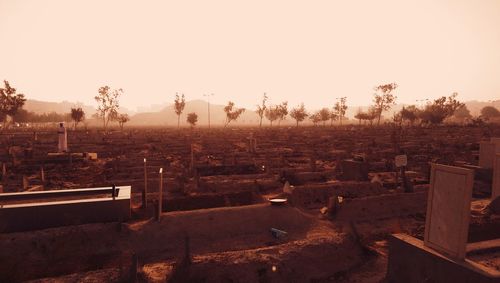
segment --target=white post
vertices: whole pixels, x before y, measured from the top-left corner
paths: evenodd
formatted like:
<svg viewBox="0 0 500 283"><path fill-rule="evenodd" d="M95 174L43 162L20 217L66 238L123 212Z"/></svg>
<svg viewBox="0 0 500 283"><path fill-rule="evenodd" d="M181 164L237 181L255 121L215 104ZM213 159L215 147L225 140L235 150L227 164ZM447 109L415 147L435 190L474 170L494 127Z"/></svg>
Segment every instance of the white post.
<svg viewBox="0 0 500 283"><path fill-rule="evenodd" d="M147 208L147 188L148 184L147 171L147 161L145 157L144 160L144 188L142 194L142 206L143 208Z"/></svg>
<svg viewBox="0 0 500 283"><path fill-rule="evenodd" d="M159 192L158 195L158 220L160 219L162 211L162 200L163 182L163 168L160 168L159 172L160 176Z"/></svg>

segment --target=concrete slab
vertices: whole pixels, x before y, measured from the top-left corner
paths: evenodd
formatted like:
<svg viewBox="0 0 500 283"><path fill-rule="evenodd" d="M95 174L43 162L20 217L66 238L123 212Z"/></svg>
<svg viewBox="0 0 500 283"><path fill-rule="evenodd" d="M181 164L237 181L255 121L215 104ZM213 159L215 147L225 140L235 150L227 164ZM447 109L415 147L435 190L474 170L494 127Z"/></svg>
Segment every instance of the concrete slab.
<svg viewBox="0 0 500 283"><path fill-rule="evenodd" d="M7 233L43 229L53 227L91 223L106 222L125 221L130 218L130 202L131 186L120 186L117 190L115 197L112 197L112 189L108 188L101 188L29 192L0 194L0 233Z"/></svg>
<svg viewBox="0 0 500 283"><path fill-rule="evenodd" d="M470 217L470 205L471 201L474 171L468 169L437 164L431 164L431 176L426 218L425 234L424 241L425 245L445 254L457 260L463 260L465 256Z"/></svg>

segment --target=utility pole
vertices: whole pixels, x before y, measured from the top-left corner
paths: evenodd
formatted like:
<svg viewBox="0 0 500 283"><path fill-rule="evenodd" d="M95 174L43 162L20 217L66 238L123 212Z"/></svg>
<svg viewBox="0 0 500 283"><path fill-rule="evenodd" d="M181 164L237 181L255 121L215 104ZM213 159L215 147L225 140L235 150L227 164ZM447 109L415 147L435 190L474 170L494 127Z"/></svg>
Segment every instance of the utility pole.
<svg viewBox="0 0 500 283"><path fill-rule="evenodd" d="M210 104L209 99L210 101L210 96L214 96L213 92L212 94L206 94L202 95L207 97L208 111L208 127L210 130Z"/></svg>

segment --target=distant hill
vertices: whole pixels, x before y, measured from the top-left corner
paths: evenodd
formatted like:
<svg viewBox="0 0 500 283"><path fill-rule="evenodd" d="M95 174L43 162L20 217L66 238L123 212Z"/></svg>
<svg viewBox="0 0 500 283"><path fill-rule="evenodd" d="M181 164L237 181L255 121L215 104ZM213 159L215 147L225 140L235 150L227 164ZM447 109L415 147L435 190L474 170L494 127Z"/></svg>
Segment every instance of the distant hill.
<svg viewBox="0 0 500 283"><path fill-rule="evenodd" d="M161 110L156 112L147 112L139 113L131 117L130 125L156 125L177 126L177 116L175 113L173 104L169 104ZM198 125L208 125L208 105L206 101L200 100L193 100L191 101L186 101L186 105L180 119L180 124L183 126L188 125L186 118L188 113L195 112L198 116ZM224 124L226 115L224 111L224 105L210 104L210 119L211 125L215 125L219 126ZM258 117L252 109L247 109L241 116L236 123L231 121L231 124L240 125L258 124Z"/></svg>
<svg viewBox="0 0 500 283"><path fill-rule="evenodd" d="M131 120L128 124L137 126L152 125L177 126L177 117L174 111L173 104L159 104L148 107L142 107L141 109L160 109L159 111L143 112L135 114L127 109L121 108L120 113L127 113L131 116ZM29 111L41 114L50 112L63 113L68 113L72 107L83 107L88 120L96 112L95 107L66 101L60 102L48 102L28 99L23 108ZM198 113L198 125L205 126L208 124L208 105L206 101L202 100L194 100L190 101L186 101L186 105L180 119L181 126L187 126L186 118L188 113L193 112ZM220 126L225 123L225 112L223 111L224 105L214 104L210 104L210 115L211 125ZM254 108L246 110L236 122L231 122L231 125L243 126L246 125L256 125L260 122ZM481 109L486 106L496 106L500 111L500 100L490 102L470 101L464 102L473 116L479 115ZM359 109L366 111L369 106L356 106L348 105L348 109L346 115L350 121L355 121L354 117ZM392 107L390 111L384 113L383 116L388 117L392 117L392 113L401 110L403 106L409 104L397 104ZM285 125L295 125L294 120L289 116L280 124ZM269 121L264 116L263 125L269 125ZM317 109L307 109L309 113L314 113ZM310 120L306 119L302 124L311 124Z"/></svg>
<svg viewBox="0 0 500 283"><path fill-rule="evenodd" d="M139 113L131 117L130 125L154 125L177 126L177 117L174 111L173 104L165 106L161 111ZM194 112L198 114L198 125L207 126L208 114L208 106L206 101L200 100L193 100L191 101L186 101L186 107L181 115L180 122L181 126L189 125L186 121L187 113ZM210 114L211 125L218 126L223 125L225 121L224 105L210 104ZM259 118L254 109L247 109L236 122L231 122L231 125L255 125L259 123ZM481 109L486 106L492 105L500 109L500 99L492 102L488 102L470 101L465 103L472 115L479 115ZM355 121L354 117L359 109L366 111L370 106L353 106L349 105L346 115L350 121ZM403 106L407 106L409 104L397 104L392 107L390 111L384 113L384 117L392 117L392 113L401 110ZM282 125L294 125L294 120L288 116L285 121L282 121ZM264 116L263 125L269 125L269 121ZM308 109L308 113L313 113L319 109ZM306 119L302 124L311 124L310 120Z"/></svg>
<svg viewBox="0 0 500 283"><path fill-rule="evenodd" d="M28 99L25 103L23 107L25 110L39 114L54 112L62 114L65 113L69 113L71 110L71 108L80 107L83 109L86 114L87 118L91 117L96 111L96 107L94 106L85 105L82 103L77 103L65 101L59 102L51 102ZM120 108L120 112L123 113L133 114L133 112L125 108Z"/></svg>
<svg viewBox="0 0 500 283"><path fill-rule="evenodd" d="M60 102L49 102L36 100L28 99L23 107L25 110L39 114L54 112L59 113L69 113L72 107L81 107L87 113L94 113L96 108L86 105L81 104L83 103L74 103L66 101Z"/></svg>
<svg viewBox="0 0 500 283"><path fill-rule="evenodd" d="M480 114L481 109L485 107L486 106L493 106L500 110L500 100L497 100L489 102L472 101L464 102L471 113L471 115L475 116Z"/></svg>

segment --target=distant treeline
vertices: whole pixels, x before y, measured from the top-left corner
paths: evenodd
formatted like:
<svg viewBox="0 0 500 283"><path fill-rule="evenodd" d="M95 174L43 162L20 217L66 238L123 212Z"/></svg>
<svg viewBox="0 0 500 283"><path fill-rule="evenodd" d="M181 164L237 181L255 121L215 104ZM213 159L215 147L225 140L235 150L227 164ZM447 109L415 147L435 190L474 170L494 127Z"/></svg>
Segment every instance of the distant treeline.
<svg viewBox="0 0 500 283"><path fill-rule="evenodd" d="M46 113L40 114L33 112L28 111L24 109L19 109L17 113L13 117L13 121L19 123L38 123L61 122L68 122L72 121L71 114L69 113L60 114L55 112Z"/></svg>

